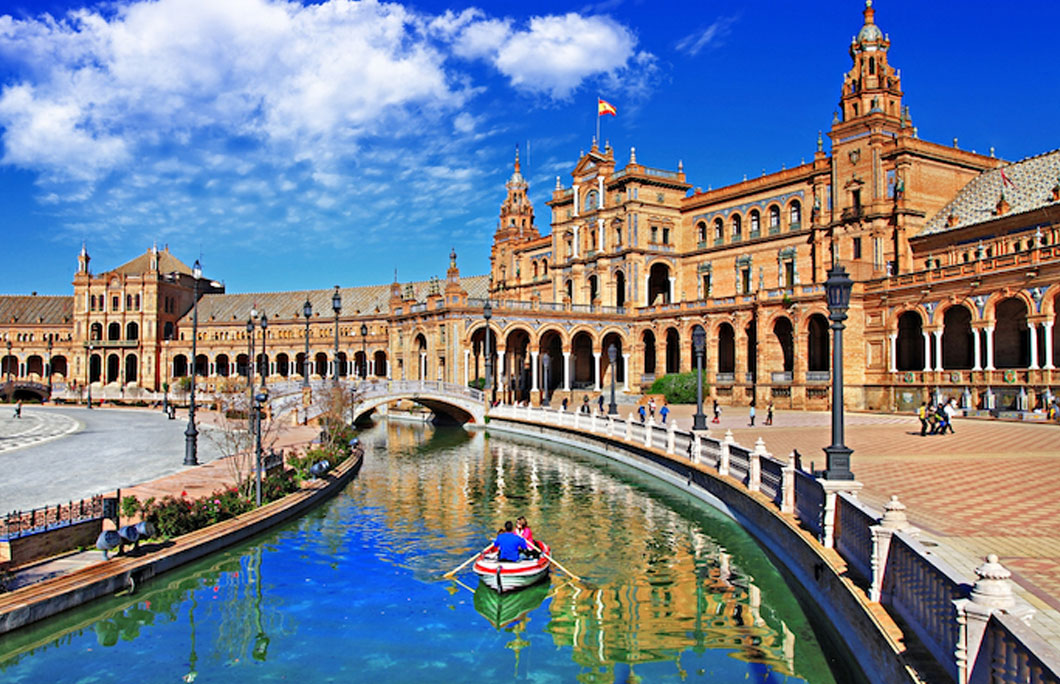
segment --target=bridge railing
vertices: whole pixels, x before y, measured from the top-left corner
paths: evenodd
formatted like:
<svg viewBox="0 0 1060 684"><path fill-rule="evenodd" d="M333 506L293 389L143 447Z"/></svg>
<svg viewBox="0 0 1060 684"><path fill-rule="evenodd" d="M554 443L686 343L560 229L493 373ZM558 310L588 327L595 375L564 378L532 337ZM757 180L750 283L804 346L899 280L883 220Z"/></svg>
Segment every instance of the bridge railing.
<svg viewBox="0 0 1060 684"><path fill-rule="evenodd" d="M833 548L860 577L871 601L877 601L887 612L901 617L943 669L959 684L978 682L1060 684L1060 651L1046 639L1038 636L1028 625L1034 610L1014 599L1007 579L1011 574L992 556L974 571L979 580L969 593L967 579L916 540L916 530L906 522L903 505L893 496L884 513L856 500L856 490L843 492L843 487L797 468L795 454L780 460L767 452L761 438L751 450L736 444L730 431L720 441L703 433L679 430L672 425L602 414L503 405L491 408L488 416L555 426L626 442L672 472L687 473L692 487L691 463L737 481L750 492L760 493L783 514L792 514L825 548Z"/></svg>

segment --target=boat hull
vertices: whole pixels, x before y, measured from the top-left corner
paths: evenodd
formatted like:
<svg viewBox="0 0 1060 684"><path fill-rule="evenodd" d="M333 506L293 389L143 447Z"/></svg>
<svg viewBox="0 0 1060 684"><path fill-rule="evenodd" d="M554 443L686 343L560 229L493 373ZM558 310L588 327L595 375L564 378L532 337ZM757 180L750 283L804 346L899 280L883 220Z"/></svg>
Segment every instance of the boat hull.
<svg viewBox="0 0 1060 684"><path fill-rule="evenodd" d="M492 548L481 554L473 565L473 570L481 579L483 583L495 592L504 593L515 591L534 585L547 579L549 575L550 564L545 555L550 555L550 548L542 543L538 543L543 552L539 558L514 562L498 561L496 557L496 550Z"/></svg>

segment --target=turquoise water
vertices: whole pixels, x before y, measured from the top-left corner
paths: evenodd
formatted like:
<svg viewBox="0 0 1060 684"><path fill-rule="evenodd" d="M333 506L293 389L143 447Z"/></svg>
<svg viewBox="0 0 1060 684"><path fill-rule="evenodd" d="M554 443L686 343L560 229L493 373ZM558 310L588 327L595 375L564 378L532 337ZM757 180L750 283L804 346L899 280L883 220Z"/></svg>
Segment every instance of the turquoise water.
<svg viewBox="0 0 1060 684"><path fill-rule="evenodd" d="M379 426L361 436L369 448L360 475L342 494L299 520L258 537L250 543L149 582L135 596L106 599L0 639L0 678L5 682L430 682L439 681L624 682L628 681L793 682L826 683L850 679L829 669L834 656L820 643L810 621L767 556L734 522L636 473L569 449L493 435L396 423ZM558 561L584 579L574 583L556 569L550 582L502 599L476 591L477 579L465 570L453 582L441 576L487 544L500 522L526 514L538 537L548 540Z"/></svg>

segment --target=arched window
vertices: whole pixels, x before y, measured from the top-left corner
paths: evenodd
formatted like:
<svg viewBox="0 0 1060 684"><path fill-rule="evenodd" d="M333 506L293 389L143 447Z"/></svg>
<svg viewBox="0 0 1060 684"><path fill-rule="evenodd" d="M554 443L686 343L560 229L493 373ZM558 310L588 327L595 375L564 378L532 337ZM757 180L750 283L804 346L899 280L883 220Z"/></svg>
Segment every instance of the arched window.
<svg viewBox="0 0 1060 684"><path fill-rule="evenodd" d="M108 340L117 340L121 339L121 327L120 323L113 322L108 325Z"/></svg>
<svg viewBox="0 0 1060 684"><path fill-rule="evenodd" d="M543 276L548 274L548 264L547 259L543 260L542 261L542 274Z"/></svg>
<svg viewBox="0 0 1060 684"><path fill-rule="evenodd" d="M790 230L798 230L801 226L801 203L797 200L793 200L790 205L789 210L789 226Z"/></svg>
<svg viewBox="0 0 1060 684"><path fill-rule="evenodd" d="M538 262L533 260L532 265L532 278L537 279L539 275L538 270Z"/></svg>
<svg viewBox="0 0 1060 684"><path fill-rule="evenodd" d="M756 236L760 231L760 214L757 209L751 211L750 216L750 231L752 236Z"/></svg>
<svg viewBox="0 0 1060 684"><path fill-rule="evenodd" d="M742 237L742 217L738 214L734 214L731 219L732 239L737 240Z"/></svg>
<svg viewBox="0 0 1060 684"><path fill-rule="evenodd" d="M769 228L771 233L778 230L780 226L780 211L779 206L773 205L769 207Z"/></svg>
<svg viewBox="0 0 1060 684"><path fill-rule="evenodd" d="M129 322L126 326L126 340L137 340L139 328L137 322Z"/></svg>
<svg viewBox="0 0 1060 684"><path fill-rule="evenodd" d="M723 222L721 218L716 218L714 222L714 240L719 241L723 240L724 234L724 229Z"/></svg>
<svg viewBox="0 0 1060 684"><path fill-rule="evenodd" d="M102 340L102 324L98 323L92 323L90 327L90 340Z"/></svg>
<svg viewBox="0 0 1060 684"><path fill-rule="evenodd" d="M700 221L697 225L697 238L700 243L706 242L707 238L707 226L704 221Z"/></svg>

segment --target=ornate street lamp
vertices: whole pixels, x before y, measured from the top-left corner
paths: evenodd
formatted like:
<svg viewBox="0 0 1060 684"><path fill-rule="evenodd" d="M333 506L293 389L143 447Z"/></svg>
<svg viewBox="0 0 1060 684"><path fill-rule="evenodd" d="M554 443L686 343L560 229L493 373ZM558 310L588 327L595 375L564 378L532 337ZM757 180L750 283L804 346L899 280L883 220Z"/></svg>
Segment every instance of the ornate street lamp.
<svg viewBox="0 0 1060 684"><path fill-rule="evenodd" d="M611 376L610 401L608 412L609 415L617 415L618 411L615 392L615 382L616 370L615 365L617 357L617 348L613 342L608 347L607 351L610 364Z"/></svg>
<svg viewBox="0 0 1060 684"><path fill-rule="evenodd" d="M6 345L7 355L4 360L5 361L7 374L6 384L8 403L11 403L13 396L11 373L11 367L12 363L11 359L12 345L11 341L7 340Z"/></svg>
<svg viewBox="0 0 1060 684"><path fill-rule="evenodd" d="M88 348L89 352L86 365L86 375L87 381L86 385L87 395L87 408L92 409L91 388L91 361L93 357L94 345L90 343ZM8 342L8 354L10 354L10 342ZM9 376L8 382L10 382L10 369L8 370Z"/></svg>
<svg viewBox="0 0 1060 684"><path fill-rule="evenodd" d="M256 309L252 309L248 318L246 325L248 351L247 368L246 366L247 378L248 395L251 401L253 400L253 380L254 368L257 362L255 352L255 319L257 315Z"/></svg>
<svg viewBox="0 0 1060 684"><path fill-rule="evenodd" d="M331 300L335 317L334 328L334 344L335 348L334 355L333 383L337 384L339 380L339 317L341 310L341 298L337 284Z"/></svg>
<svg viewBox="0 0 1060 684"><path fill-rule="evenodd" d="M197 431L195 423L195 397L197 362L197 303L199 294L198 283L202 273L200 263L197 259L193 266L194 289L193 312L192 349L192 364L191 385L188 426L185 431L186 438L184 464L186 466L198 465L197 456Z"/></svg>
<svg viewBox="0 0 1060 684"><path fill-rule="evenodd" d="M829 270L825 287L833 333L833 350L832 379L833 391L832 414L832 444L824 449L826 456L826 467L824 478L830 480L853 480L854 476L850 469L850 457L853 450L844 445L843 392L843 362L842 333L848 310L853 282L843 267L837 264Z"/></svg>
<svg viewBox="0 0 1060 684"><path fill-rule="evenodd" d="M543 391L541 403L546 406L549 406L549 392L550 356L547 351L542 354L543 374Z"/></svg>
<svg viewBox="0 0 1060 684"><path fill-rule="evenodd" d="M267 376L269 372L269 363L266 351L266 336L268 324L267 314L262 313L260 320L260 326L262 330L262 356L261 383L261 389L265 392Z"/></svg>
<svg viewBox="0 0 1060 684"><path fill-rule="evenodd" d="M706 417L703 412L703 399L702 378L703 360L705 349L706 333L703 327L697 325L693 331L692 336L696 362L696 367L697 409L693 419L693 430L706 430L707 426Z"/></svg>
<svg viewBox="0 0 1060 684"><path fill-rule="evenodd" d="M52 388L52 369L53 339L53 335L49 333L47 337L48 362L47 367L48 391L49 401L51 398Z"/></svg>
<svg viewBox="0 0 1060 684"><path fill-rule="evenodd" d="M487 397L492 405L495 397L492 390L492 361L489 341L490 333L490 320L492 316L492 306L488 299L483 307L483 316L486 324L485 339L484 343L486 383L485 388Z"/></svg>
<svg viewBox="0 0 1060 684"><path fill-rule="evenodd" d="M268 398L268 393L266 388L262 387L260 392L254 396L254 403L253 408L257 427L256 432L256 443L255 447L256 461L256 504L259 508L262 503L262 428L261 430L263 410Z"/></svg>
<svg viewBox="0 0 1060 684"><path fill-rule="evenodd" d="M303 306L303 315L305 318L305 351L303 367L302 371L303 375L303 381L302 386L304 388L309 386L309 325L312 314L312 306L308 298L307 298Z"/></svg>
<svg viewBox="0 0 1060 684"><path fill-rule="evenodd" d="M361 377L365 381L367 377L367 367L366 344L366 339L368 332L368 328L366 324L362 323L360 329L362 340L362 354Z"/></svg>

